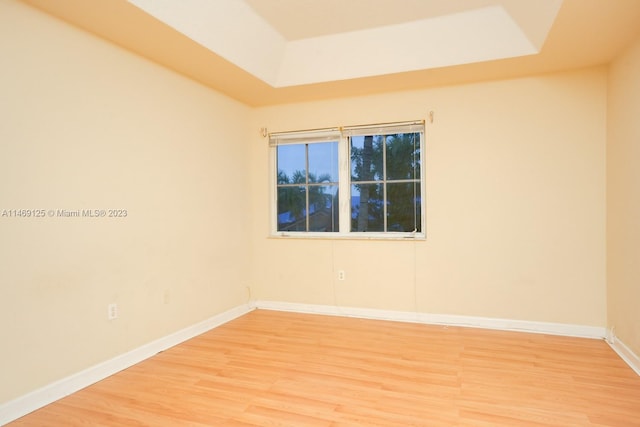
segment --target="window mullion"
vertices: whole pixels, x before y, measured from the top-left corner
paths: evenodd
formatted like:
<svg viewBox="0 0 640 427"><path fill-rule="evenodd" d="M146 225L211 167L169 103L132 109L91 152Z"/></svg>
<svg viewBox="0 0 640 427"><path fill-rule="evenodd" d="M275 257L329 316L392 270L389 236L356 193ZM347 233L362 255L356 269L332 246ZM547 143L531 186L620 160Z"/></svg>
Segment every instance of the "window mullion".
<svg viewBox="0 0 640 427"><path fill-rule="evenodd" d="M388 231L387 224L387 166L386 168L387 162L386 156L387 148L387 136L383 134L382 141L383 145L382 150L382 157L383 157L382 161L383 177L382 176L383 182L382 184L383 188L383 231L386 232Z"/></svg>
<svg viewBox="0 0 640 427"><path fill-rule="evenodd" d="M306 231L309 232L310 230L310 219L309 221L310 216L309 195L310 191L309 180L309 144L305 144L305 207L306 211L305 222Z"/></svg>
<svg viewBox="0 0 640 427"><path fill-rule="evenodd" d="M338 173L339 181L339 186L338 190L339 194L339 231L345 233L351 232L351 183L349 138L343 135L340 139L338 147L339 153L338 152L339 169Z"/></svg>

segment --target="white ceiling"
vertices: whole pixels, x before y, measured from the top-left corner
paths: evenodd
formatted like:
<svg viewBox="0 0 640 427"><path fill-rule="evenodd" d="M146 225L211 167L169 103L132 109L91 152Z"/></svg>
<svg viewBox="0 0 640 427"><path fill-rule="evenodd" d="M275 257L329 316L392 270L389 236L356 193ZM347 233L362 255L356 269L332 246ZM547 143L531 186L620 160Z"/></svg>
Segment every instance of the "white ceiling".
<svg viewBox="0 0 640 427"><path fill-rule="evenodd" d="M341 97L517 77L607 64L640 34L640 0L72 0L20 0L250 105L255 106Z"/></svg>
<svg viewBox="0 0 640 427"><path fill-rule="evenodd" d="M198 43L273 87L285 87L405 72L530 55L538 53L559 10L562 0L539 0L533 1L511 0L431 0L425 1L403 0L348 0L342 1L256 0L127 0L133 4Z"/></svg>

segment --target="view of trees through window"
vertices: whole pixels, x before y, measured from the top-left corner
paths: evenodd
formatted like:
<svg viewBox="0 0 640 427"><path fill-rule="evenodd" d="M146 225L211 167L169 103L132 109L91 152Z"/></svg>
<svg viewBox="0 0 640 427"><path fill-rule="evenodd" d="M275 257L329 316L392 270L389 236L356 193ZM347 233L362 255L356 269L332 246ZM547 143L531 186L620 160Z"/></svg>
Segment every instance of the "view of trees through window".
<svg viewBox="0 0 640 427"><path fill-rule="evenodd" d="M338 207L338 142L325 142L323 143L282 145L278 147L277 155L278 173L277 177L278 231L338 231L339 218Z"/></svg>
<svg viewBox="0 0 640 427"><path fill-rule="evenodd" d="M370 231L385 232L389 231L402 232L420 231L421 214L420 169L420 146L418 133L356 136L350 138L351 176L351 231L363 232Z"/></svg>
<svg viewBox="0 0 640 427"><path fill-rule="evenodd" d="M408 132L404 133L370 134L351 134L343 140L293 143L289 142L276 146L277 178L277 231L310 232L421 232L422 227L421 166L421 132ZM342 163L345 169L341 183L339 177L339 155L341 143L348 144L349 160ZM341 185L343 197L349 196L348 211L345 204L342 214L346 216L342 225L349 224L349 230L340 230L340 212L339 197Z"/></svg>

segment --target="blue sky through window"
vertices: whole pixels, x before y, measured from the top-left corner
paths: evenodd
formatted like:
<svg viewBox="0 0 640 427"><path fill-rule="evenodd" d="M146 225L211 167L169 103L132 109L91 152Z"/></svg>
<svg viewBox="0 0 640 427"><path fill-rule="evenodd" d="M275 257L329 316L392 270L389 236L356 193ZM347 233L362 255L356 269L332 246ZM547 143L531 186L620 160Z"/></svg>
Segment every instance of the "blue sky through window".
<svg viewBox="0 0 640 427"><path fill-rule="evenodd" d="M333 142L328 142L308 144L309 158L309 173L318 178L322 176L329 176L329 182L338 182L338 141ZM296 171L306 172L305 144L287 144L278 146L277 153L277 163L278 171L283 171L290 179Z"/></svg>

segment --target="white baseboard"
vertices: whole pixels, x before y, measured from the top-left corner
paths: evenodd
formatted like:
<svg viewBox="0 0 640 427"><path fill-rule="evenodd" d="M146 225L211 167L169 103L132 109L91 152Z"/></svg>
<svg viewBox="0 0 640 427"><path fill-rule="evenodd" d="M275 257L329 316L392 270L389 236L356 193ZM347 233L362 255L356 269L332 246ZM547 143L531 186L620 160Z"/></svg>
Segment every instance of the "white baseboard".
<svg viewBox="0 0 640 427"><path fill-rule="evenodd" d="M640 376L640 357L634 353L631 349L616 337L614 331L610 331L607 335L607 342L614 351L634 370L636 374Z"/></svg>
<svg viewBox="0 0 640 427"><path fill-rule="evenodd" d="M138 363L158 353L239 317L253 310L252 306L246 304L226 311L201 322L144 345L140 347L77 373L57 381L37 390L0 405L0 425L4 425L46 405L73 393Z"/></svg>
<svg viewBox="0 0 640 427"><path fill-rule="evenodd" d="M470 327L555 335L597 339L604 339L621 358L640 376L640 357L615 336L614 332L603 327L556 323L515 320L454 315L434 314L349 307L268 301L252 301L252 307L259 309L339 316L429 324Z"/></svg>
<svg viewBox="0 0 640 427"><path fill-rule="evenodd" d="M471 327L556 335L601 339L605 338L606 328L590 326L566 324L479 317L395 311L349 307L345 307L266 301L254 301L252 306L259 309L264 309L305 313L331 315L417 323Z"/></svg>

